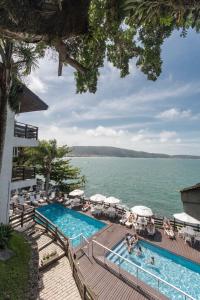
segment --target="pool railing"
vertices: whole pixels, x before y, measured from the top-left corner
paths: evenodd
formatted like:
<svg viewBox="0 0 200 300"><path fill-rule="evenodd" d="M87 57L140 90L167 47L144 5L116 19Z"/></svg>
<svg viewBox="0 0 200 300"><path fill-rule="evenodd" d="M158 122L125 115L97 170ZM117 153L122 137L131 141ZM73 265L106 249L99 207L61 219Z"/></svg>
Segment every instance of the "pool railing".
<svg viewBox="0 0 200 300"><path fill-rule="evenodd" d="M108 266L106 263L107 258L105 257L110 253L118 257L119 258L118 271L118 275L121 275L121 266L122 261L126 262L129 265L134 267L135 269L136 267L136 273L137 285L139 285L139 279L140 281L139 275L139 271L140 271L146 274L152 278L156 280L157 284L157 291L160 293L162 293L161 288L160 290L161 284L162 284L175 291L179 295L183 296L182 300L196 300L196 299L186 293L173 285L164 280L160 278L154 274L148 271L134 263L127 259L123 257L119 254L108 248L95 240L92 240L92 255L95 259L94 249L94 245L96 245L101 248L103 249L103 264Z"/></svg>
<svg viewBox="0 0 200 300"><path fill-rule="evenodd" d="M77 241L78 238L79 241L78 246L82 248L86 245L87 245L88 251L88 253L84 253L89 257L89 242L87 238L82 234L84 233L81 233L76 236L71 238L69 238L69 240L70 242L72 247L75 248L77 246L76 243L73 242Z"/></svg>

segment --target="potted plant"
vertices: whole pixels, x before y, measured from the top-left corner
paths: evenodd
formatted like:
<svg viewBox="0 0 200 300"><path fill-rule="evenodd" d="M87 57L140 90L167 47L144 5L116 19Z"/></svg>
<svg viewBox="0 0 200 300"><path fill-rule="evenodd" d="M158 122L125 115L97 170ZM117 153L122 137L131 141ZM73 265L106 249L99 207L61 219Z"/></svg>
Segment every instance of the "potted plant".
<svg viewBox="0 0 200 300"><path fill-rule="evenodd" d="M44 254L42 259L41 262L41 266L44 266L48 264L54 260L54 259L58 257L58 254L56 250L53 251L49 253L46 253Z"/></svg>

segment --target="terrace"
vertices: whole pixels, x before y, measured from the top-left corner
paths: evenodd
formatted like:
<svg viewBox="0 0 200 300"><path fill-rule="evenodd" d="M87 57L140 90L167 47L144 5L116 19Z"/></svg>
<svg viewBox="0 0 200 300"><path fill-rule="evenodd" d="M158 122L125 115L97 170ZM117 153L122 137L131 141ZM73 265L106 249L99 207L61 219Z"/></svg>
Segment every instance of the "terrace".
<svg viewBox="0 0 200 300"><path fill-rule="evenodd" d="M19 138L23 138L37 140L38 138L38 127L37 127L30 125L18 122L15 122L14 129L14 136Z"/></svg>
<svg viewBox="0 0 200 300"><path fill-rule="evenodd" d="M73 271L73 275L79 289L81 295L83 296L86 291L89 291L90 297L85 299L153 299L166 300L167 298L159 292L159 280L157 291L136 277L130 274L118 266L107 260L106 255L108 253L108 249L112 249L119 241L123 239L127 233L133 234L132 229L129 229L124 226L119 224L117 220L109 220L102 216L99 216L98 219L102 220L108 224L108 226L91 237L86 239L80 236L82 240L81 245L73 249L70 245L70 239L66 238L68 241L68 249L67 254ZM154 237L150 237L146 235L139 234L139 239L148 241L153 244L162 248L166 249L175 254L180 255L197 263L200 263L199 253L200 249L199 244L192 247L185 243L183 239L176 234L176 239L174 240L169 239L164 233L162 229L162 219L157 218L155 219L156 227L156 233ZM90 211L84 212L78 211L82 214L86 214L91 217L94 218ZM48 229L48 221L46 218L44 222L44 227ZM188 300L193 298L188 297L183 294L183 298ZM179 223L172 223L175 227L179 225Z"/></svg>
<svg viewBox="0 0 200 300"><path fill-rule="evenodd" d="M12 173L12 179L13 183L15 181L22 181L31 179L35 179L36 175L36 171L35 167L18 166L14 167L13 166Z"/></svg>

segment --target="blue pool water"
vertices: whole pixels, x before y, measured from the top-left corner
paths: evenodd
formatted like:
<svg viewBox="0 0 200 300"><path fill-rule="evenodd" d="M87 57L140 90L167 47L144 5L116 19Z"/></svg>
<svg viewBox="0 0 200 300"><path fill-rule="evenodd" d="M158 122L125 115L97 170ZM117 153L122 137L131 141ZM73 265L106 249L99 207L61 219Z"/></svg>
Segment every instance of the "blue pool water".
<svg viewBox="0 0 200 300"><path fill-rule="evenodd" d="M164 249L155 246L147 242L139 241L138 244L130 255L128 252L126 242L122 241L112 250L119 254L123 257L131 261L135 264L152 273L158 277L164 280L178 288L194 298L200 300L200 265L195 263L180 256L174 254ZM159 291L170 299L177 300L181 300L185 299L181 294L165 284L160 282ZM132 274L136 276L136 267L125 262L119 262L119 258L114 254L111 253L107 255L107 259L118 265L120 264L121 268ZM141 270L139 270L138 275L139 279L145 282L151 286L156 289L158 288L157 280L148 274ZM139 244L142 249L142 255L139 257L136 255ZM152 265L148 263L153 255L156 264Z"/></svg>
<svg viewBox="0 0 200 300"><path fill-rule="evenodd" d="M85 237L89 238L90 237L97 232L102 229L108 224L105 224L105 223L78 212L67 208L59 204L48 204L50 205L43 206L38 208L37 210L58 227L67 237L72 238L82 233ZM80 241L80 237L76 239L72 240L72 244L74 247L79 245Z"/></svg>

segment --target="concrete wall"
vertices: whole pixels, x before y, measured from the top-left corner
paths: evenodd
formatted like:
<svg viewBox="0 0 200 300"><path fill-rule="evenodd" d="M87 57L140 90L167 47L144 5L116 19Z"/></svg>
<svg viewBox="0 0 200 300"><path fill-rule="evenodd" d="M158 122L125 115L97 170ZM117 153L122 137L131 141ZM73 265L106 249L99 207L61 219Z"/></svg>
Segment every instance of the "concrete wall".
<svg viewBox="0 0 200 300"><path fill-rule="evenodd" d="M8 222L9 214L9 210L10 188L11 181L12 167L13 145L12 145L14 133L14 114L10 109L8 106L8 108L6 130L4 147L2 163L2 167L0 175L0 223L6 223Z"/></svg>
<svg viewBox="0 0 200 300"><path fill-rule="evenodd" d="M37 147L39 143L38 140L30 139L15 137L13 137L13 147Z"/></svg>
<svg viewBox="0 0 200 300"><path fill-rule="evenodd" d="M181 192L181 198L183 205L184 211L193 217L199 220L200 220L200 190L196 189L198 190L192 190Z"/></svg>
<svg viewBox="0 0 200 300"><path fill-rule="evenodd" d="M26 179L28 180L23 180L19 181L11 182L10 189L12 190L21 189L34 186L36 185L36 179Z"/></svg>
<svg viewBox="0 0 200 300"><path fill-rule="evenodd" d="M36 185L36 179L21 181L11 182L12 170L13 151L13 147L34 147L38 145L38 141L34 140L20 138L14 137L14 127L15 115L8 106L7 120L4 149L2 163L2 167L0 175L0 223L8 223L9 217L10 195L10 191L13 189L23 188L31 186Z"/></svg>

